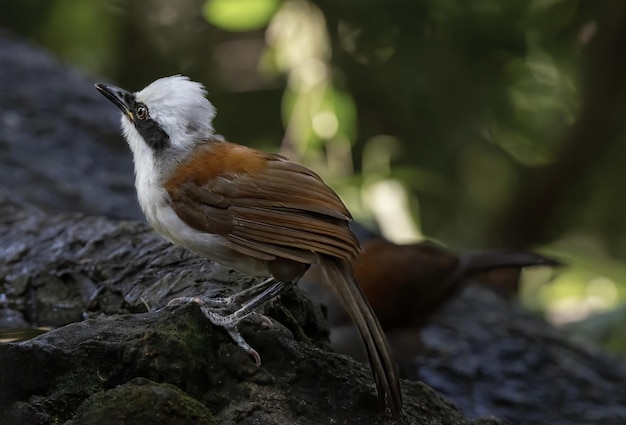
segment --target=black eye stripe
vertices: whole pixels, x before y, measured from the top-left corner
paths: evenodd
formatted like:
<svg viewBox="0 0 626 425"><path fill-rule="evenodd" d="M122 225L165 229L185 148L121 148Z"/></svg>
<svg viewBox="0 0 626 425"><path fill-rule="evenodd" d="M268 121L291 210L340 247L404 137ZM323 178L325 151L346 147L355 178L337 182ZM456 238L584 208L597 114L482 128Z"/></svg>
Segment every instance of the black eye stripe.
<svg viewBox="0 0 626 425"><path fill-rule="evenodd" d="M156 152L161 151L169 145L169 136L157 122L149 116L149 110L145 104L138 102L132 94L130 94L124 99L132 112L137 118L137 108L141 106L146 107L146 114L144 119L136 119L132 120L135 127L142 137L148 146Z"/></svg>
<svg viewBox="0 0 626 425"><path fill-rule="evenodd" d="M169 145L169 136L155 120L148 118L150 119L138 120L134 121L134 125L145 141L153 150L158 151L162 150Z"/></svg>

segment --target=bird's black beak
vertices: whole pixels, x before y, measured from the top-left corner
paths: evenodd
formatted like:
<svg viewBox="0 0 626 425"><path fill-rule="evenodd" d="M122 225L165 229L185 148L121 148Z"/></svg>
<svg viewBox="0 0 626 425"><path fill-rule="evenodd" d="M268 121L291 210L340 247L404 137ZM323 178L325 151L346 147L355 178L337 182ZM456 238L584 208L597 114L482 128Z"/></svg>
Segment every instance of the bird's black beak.
<svg viewBox="0 0 626 425"><path fill-rule="evenodd" d="M133 115L131 106L134 102L134 95L126 90L113 86L101 83L99 83L94 85L104 96L114 104L126 115L132 120L133 119Z"/></svg>

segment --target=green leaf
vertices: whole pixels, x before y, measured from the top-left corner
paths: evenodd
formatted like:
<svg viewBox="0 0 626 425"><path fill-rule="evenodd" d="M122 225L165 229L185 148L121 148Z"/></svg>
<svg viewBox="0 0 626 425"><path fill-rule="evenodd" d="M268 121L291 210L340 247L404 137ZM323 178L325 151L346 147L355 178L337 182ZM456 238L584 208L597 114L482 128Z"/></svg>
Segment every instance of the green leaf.
<svg viewBox="0 0 626 425"><path fill-rule="evenodd" d="M203 14L206 20L211 24L219 28L230 31L251 31L260 29L266 26L277 10L279 6L279 0L207 0L203 7Z"/></svg>

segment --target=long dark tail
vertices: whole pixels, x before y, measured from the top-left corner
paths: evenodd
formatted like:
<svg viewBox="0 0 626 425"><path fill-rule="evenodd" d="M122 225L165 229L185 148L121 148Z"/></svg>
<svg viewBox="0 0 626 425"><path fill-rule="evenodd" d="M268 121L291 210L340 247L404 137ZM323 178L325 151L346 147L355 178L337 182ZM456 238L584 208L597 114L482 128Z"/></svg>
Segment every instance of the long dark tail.
<svg viewBox="0 0 626 425"><path fill-rule="evenodd" d="M358 328L363 339L376 385L379 397L389 408L395 418L401 420L402 416L402 399L398 373L389 345L380 324L362 291L354 279L351 266L347 261L327 256L319 255L320 265L326 274L328 279Z"/></svg>
<svg viewBox="0 0 626 425"><path fill-rule="evenodd" d="M531 252L517 251L511 251L495 249L489 250L477 250L460 255L460 261L466 264L460 264L458 269L465 275L506 268L519 268L542 265L549 266L559 266L563 264L555 259Z"/></svg>

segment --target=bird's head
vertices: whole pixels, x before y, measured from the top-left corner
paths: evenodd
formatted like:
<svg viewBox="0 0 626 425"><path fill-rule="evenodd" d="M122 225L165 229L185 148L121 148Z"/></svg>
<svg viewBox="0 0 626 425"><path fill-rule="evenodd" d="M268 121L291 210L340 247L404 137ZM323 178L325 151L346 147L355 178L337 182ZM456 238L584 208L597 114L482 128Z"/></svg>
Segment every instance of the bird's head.
<svg viewBox="0 0 626 425"><path fill-rule="evenodd" d="M154 159L166 156L173 159L191 150L199 143L214 135L212 121L215 115L215 108L205 97L207 93L202 84L192 81L187 77L175 75L158 79L140 91L132 93L120 88L102 83L96 84L96 88L122 111L122 127L124 135L134 155L136 162L147 155Z"/></svg>

